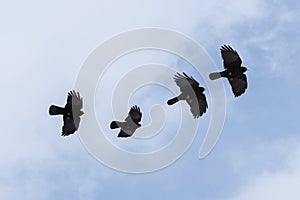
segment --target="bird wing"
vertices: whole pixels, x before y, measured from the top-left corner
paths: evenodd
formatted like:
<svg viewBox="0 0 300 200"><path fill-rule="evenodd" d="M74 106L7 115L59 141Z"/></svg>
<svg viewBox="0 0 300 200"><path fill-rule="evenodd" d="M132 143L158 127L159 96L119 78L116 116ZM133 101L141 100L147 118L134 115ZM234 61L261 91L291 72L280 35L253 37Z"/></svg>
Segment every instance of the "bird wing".
<svg viewBox="0 0 300 200"><path fill-rule="evenodd" d="M71 116L64 115L63 118L62 137L63 136L67 136L74 133L78 128L80 120L80 118L79 117L74 120Z"/></svg>
<svg viewBox="0 0 300 200"><path fill-rule="evenodd" d="M220 49L222 58L223 60L223 64L225 69L232 67L240 67L242 63L242 61L240 57L237 52L228 45L223 45Z"/></svg>
<svg viewBox="0 0 300 200"><path fill-rule="evenodd" d="M188 99L186 99L186 101L189 105L190 106L190 110L195 118L197 118L203 115L206 111L208 107L205 94L202 93L202 91L195 90L195 95L190 96L190 98Z"/></svg>
<svg viewBox="0 0 300 200"><path fill-rule="evenodd" d="M247 88L247 78L245 74L243 74L242 77L238 78L228 78L230 84L232 88L232 92L233 92L235 97L237 97L243 94Z"/></svg>
<svg viewBox="0 0 300 200"><path fill-rule="evenodd" d="M121 132L119 132L117 137L126 137L124 138L128 137L131 137L132 135L131 133L131 135L127 133L122 130L119 131Z"/></svg>
<svg viewBox="0 0 300 200"><path fill-rule="evenodd" d="M190 77L183 72L183 75L179 73L177 73L174 77L175 82L180 89L181 92L183 92L188 88L190 87L195 88L199 86L199 84L191 75Z"/></svg>
<svg viewBox="0 0 300 200"><path fill-rule="evenodd" d="M80 111L78 110L82 109L83 105L83 101L81 97L80 96L79 92L77 92L73 90L73 91L68 92L67 103L65 107L68 108L72 108L73 110Z"/></svg>
<svg viewBox="0 0 300 200"><path fill-rule="evenodd" d="M135 122L136 123L140 122L142 117L142 114L139 107L135 105L136 106L131 107L131 108L128 115L125 120L126 122L130 122L131 120Z"/></svg>

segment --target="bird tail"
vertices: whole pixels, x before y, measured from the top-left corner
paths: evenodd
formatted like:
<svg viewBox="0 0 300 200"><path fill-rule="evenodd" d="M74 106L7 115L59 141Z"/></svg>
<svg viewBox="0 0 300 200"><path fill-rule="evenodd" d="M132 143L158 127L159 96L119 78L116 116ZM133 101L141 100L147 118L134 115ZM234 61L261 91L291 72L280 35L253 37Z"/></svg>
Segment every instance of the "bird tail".
<svg viewBox="0 0 300 200"><path fill-rule="evenodd" d="M215 73L210 73L209 76L210 79L213 80L217 79L222 77L222 74L218 72L213 72Z"/></svg>
<svg viewBox="0 0 300 200"><path fill-rule="evenodd" d="M52 115L59 115L64 114L64 108L60 107L59 106L51 105L49 109L49 114Z"/></svg>
<svg viewBox="0 0 300 200"><path fill-rule="evenodd" d="M172 105L179 101L180 100L176 97L173 98L167 101L168 106L169 105Z"/></svg>
<svg viewBox="0 0 300 200"><path fill-rule="evenodd" d="M119 128L118 122L116 121L112 121L110 125L110 128L113 129Z"/></svg>

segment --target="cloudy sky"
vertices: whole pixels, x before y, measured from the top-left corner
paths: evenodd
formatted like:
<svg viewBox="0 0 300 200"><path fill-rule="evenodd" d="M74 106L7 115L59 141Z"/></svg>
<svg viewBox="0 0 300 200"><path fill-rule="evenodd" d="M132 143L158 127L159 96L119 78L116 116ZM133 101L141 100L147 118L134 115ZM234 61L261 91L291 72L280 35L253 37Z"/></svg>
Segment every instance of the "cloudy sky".
<svg viewBox="0 0 300 200"><path fill-rule="evenodd" d="M2 105L0 142L0 199L22 199L145 199L264 200L299 199L300 166L299 105L299 80L297 76L300 72L298 65L300 61L298 54L300 41L300 3L296 0L281 1L277 0L208 1L200 2L195 0L177 1L139 1L135 0L123 2L113 1L13 1L0 3L0 53ZM211 115L211 110L200 119L201 126L192 144L178 160L166 168L153 172L141 174L125 173L109 168L89 153L79 137L84 132L65 138L60 137L61 117L48 117L48 108L50 104L64 105L67 92L75 87L76 80L83 64L93 50L112 37L120 33L144 27L155 27L177 31L191 38L202 46L220 70L222 66L219 49L222 44L229 44L237 50L243 59L243 64L251 69L247 72L249 84L247 92L238 99L234 98L227 82L224 80L226 96L226 118L220 139L211 153L203 160L198 159L199 150ZM175 137L178 124L179 105L171 108L164 105L157 115L163 110L165 122L160 132L150 140L117 140L105 124L109 123L113 116L105 102L110 102L102 96L110 91L127 72L139 65L151 63L161 63L175 70L187 72L195 77L203 86L207 85L190 64L175 55L152 50L145 50L124 57L112 65L113 73L109 77L109 71L95 91L95 114L99 123L104 125L104 134L114 144L125 150L135 152L148 152L162 147ZM173 93L164 91L161 86L149 85L135 91L128 104L141 104L144 109L143 123L151 127L151 117L149 113L154 105L163 104ZM148 91L154 91L156 95L144 97ZM107 112L100 112L103 107L108 108ZM113 86L100 88L104 84ZM89 110L89 104L84 109Z"/></svg>

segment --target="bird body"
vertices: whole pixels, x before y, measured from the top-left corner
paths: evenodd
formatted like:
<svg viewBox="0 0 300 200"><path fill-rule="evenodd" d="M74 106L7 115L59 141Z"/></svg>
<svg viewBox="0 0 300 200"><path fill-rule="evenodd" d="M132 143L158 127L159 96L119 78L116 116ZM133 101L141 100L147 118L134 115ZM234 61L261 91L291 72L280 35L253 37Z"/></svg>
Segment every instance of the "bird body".
<svg viewBox="0 0 300 200"><path fill-rule="evenodd" d="M141 124L139 123L141 120L142 114L139 107L138 106L134 106L130 109L129 113L124 122L116 121L112 121L110 125L110 128L113 129L119 128L121 129L118 135L118 137L131 137L137 129L141 127Z"/></svg>
<svg viewBox="0 0 300 200"><path fill-rule="evenodd" d="M231 78L241 78L243 77L243 73L247 71L247 68L242 66L243 67L236 68L232 68L232 67L225 70L221 72L217 72L211 73L209 75L210 79L213 80L223 77L230 79Z"/></svg>
<svg viewBox="0 0 300 200"><path fill-rule="evenodd" d="M221 50L221 54L223 61L223 63L225 70L221 72L214 72L209 74L209 79L214 80L223 77L227 78L232 88L232 92L233 92L235 97L237 97L243 94L247 88L247 78L245 74L243 74L247 71L247 67L241 66L242 62L242 61L237 52L234 50L228 45L223 45L220 50Z"/></svg>
<svg viewBox="0 0 300 200"><path fill-rule="evenodd" d="M49 108L49 114L52 115L63 115L63 117L62 136L67 136L74 133L78 129L80 121L80 116L84 114L81 110L83 106L83 101L78 92L77 93L74 91L70 91L67 98L67 102L64 108L55 105L51 105Z"/></svg>
<svg viewBox="0 0 300 200"><path fill-rule="evenodd" d="M206 90L202 87L199 87L199 83L192 77L190 77L184 73L182 74L177 73L174 77L175 82L179 87L181 92L178 96L171 99L167 101L167 105L172 105L179 101L184 100L189 104L190 108L190 110L195 118L197 118L203 115L206 111L208 107L208 106L205 95L202 93Z"/></svg>

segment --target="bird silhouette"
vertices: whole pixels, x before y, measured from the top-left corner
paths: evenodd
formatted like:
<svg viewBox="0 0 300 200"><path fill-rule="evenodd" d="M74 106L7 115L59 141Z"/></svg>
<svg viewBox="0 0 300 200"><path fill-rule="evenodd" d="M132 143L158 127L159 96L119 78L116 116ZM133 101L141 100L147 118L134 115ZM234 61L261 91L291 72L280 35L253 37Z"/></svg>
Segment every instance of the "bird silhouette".
<svg viewBox="0 0 300 200"><path fill-rule="evenodd" d="M223 59L223 63L225 70L220 72L216 72L209 74L210 79L213 80L223 77L227 78L231 86L234 96L237 97L243 94L247 88L247 78L245 74L243 73L247 71L247 67L241 66L242 62L242 61L238 53L234 50L228 45L224 45L220 48L222 59Z"/></svg>
<svg viewBox="0 0 300 200"><path fill-rule="evenodd" d="M78 92L76 93L74 90L69 92L68 91L67 102L64 108L55 105L51 105L49 108L49 114L52 115L63 115L63 117L62 136L67 136L74 133L78 129L80 121L80 116L84 114L81 110L83 106L83 101Z"/></svg>
<svg viewBox="0 0 300 200"><path fill-rule="evenodd" d="M141 125L139 122L141 121L142 115L142 114L139 107L135 105L136 106L132 106L129 112L127 118L126 116L125 122L116 121L112 121L110 125L111 130L112 129L121 128L120 133L119 131L118 137L131 137L138 128L142 126Z"/></svg>
<svg viewBox="0 0 300 200"><path fill-rule="evenodd" d="M199 87L199 83L191 76L190 77L184 73L183 74L177 73L174 77L175 82L180 89L181 93L180 95L169 100L167 102L168 105L172 105L181 100L185 100L188 104L190 106L190 110L195 118L197 118L203 115L206 111L208 107L205 94L203 92L206 90L202 87Z"/></svg>

